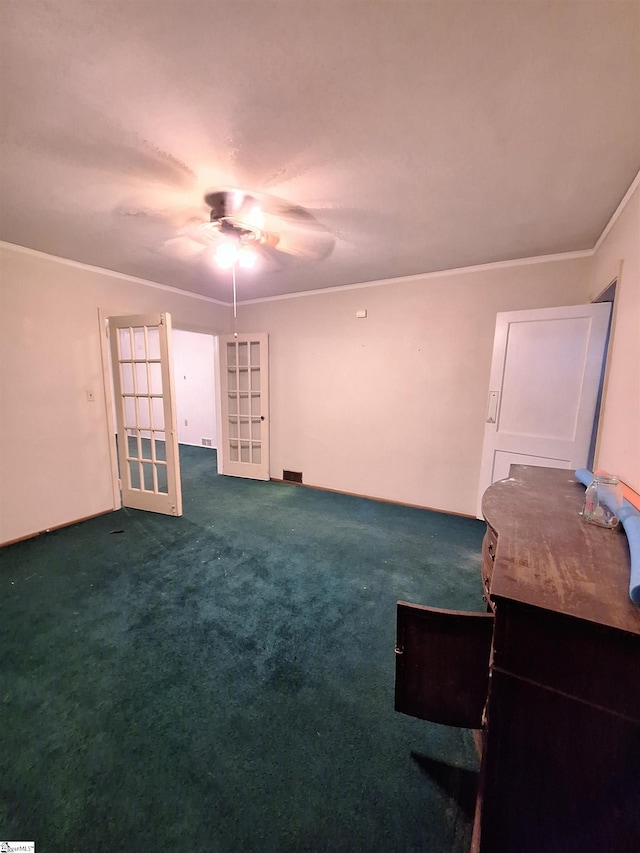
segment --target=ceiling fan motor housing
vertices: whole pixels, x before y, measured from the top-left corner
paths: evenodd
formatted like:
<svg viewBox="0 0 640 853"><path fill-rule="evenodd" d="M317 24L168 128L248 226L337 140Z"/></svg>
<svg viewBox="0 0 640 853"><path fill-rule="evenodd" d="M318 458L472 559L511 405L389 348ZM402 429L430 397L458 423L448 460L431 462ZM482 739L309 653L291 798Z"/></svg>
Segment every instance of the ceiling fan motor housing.
<svg viewBox="0 0 640 853"><path fill-rule="evenodd" d="M209 191L203 198L210 209L209 221L198 226L198 239L207 241L228 240L241 245L249 245L262 251L265 257L281 265L294 259L320 260L332 252L335 242L334 237L305 209L291 203L263 193L246 192L240 189L229 188Z"/></svg>
<svg viewBox="0 0 640 853"><path fill-rule="evenodd" d="M258 203L251 195L238 191L229 191L222 190L208 193L203 200L211 209L209 222L202 225L200 229L204 236L213 239L220 235L226 239L236 240L239 244L256 243L268 243L267 237L261 229L242 220L242 212L247 209L247 205L254 205Z"/></svg>

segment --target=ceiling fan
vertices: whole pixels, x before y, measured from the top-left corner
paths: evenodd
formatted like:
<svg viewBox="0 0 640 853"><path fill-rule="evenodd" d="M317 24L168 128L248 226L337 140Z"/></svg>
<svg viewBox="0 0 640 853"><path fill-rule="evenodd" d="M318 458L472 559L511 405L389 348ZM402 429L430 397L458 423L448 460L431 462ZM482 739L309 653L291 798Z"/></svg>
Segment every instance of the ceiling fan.
<svg viewBox="0 0 640 853"><path fill-rule="evenodd" d="M258 260L265 262L267 268L281 268L297 261L318 261L328 256L334 248L335 238L321 223L304 208L265 193L229 188L212 190L205 194L204 201L209 209L209 221L198 221L197 217L191 219L178 236L165 241L164 245L170 251L174 248L180 255L205 253L212 248L217 264L223 268L229 268L237 263L241 266L251 266ZM184 248L184 240L190 241L192 246Z"/></svg>

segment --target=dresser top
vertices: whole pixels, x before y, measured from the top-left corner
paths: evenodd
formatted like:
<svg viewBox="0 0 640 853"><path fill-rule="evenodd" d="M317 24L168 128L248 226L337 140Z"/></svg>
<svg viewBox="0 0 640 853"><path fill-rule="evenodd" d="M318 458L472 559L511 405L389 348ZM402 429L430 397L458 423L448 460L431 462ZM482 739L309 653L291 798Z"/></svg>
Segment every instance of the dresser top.
<svg viewBox="0 0 640 853"><path fill-rule="evenodd" d="M490 591L492 598L510 599L640 635L640 610L629 599L630 557L627 539L621 525L612 530L599 527L583 520L579 513L582 507L585 489L570 470L513 465L509 477L490 486L483 496L482 508L485 519L498 535L498 539Z"/></svg>

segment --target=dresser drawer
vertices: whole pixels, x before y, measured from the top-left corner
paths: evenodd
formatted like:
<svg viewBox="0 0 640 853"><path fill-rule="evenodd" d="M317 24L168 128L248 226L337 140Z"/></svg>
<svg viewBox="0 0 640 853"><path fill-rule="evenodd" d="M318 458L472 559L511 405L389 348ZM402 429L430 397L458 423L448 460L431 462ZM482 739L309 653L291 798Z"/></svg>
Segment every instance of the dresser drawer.
<svg viewBox="0 0 640 853"><path fill-rule="evenodd" d="M498 598L496 602L496 620L493 655L493 667L502 671L615 713L640 721L640 637L572 617Z"/></svg>

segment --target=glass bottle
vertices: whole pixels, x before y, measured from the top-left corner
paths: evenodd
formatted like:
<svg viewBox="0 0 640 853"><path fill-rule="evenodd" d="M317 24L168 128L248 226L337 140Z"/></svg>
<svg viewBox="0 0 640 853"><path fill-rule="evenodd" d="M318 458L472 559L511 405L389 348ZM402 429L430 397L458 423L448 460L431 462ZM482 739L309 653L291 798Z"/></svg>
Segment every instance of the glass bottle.
<svg viewBox="0 0 640 853"><path fill-rule="evenodd" d="M605 474L595 474L592 481L586 488L583 508L581 512L582 517L587 521L603 527L611 528L617 526L619 509L622 505L622 491L619 480L616 476Z"/></svg>

